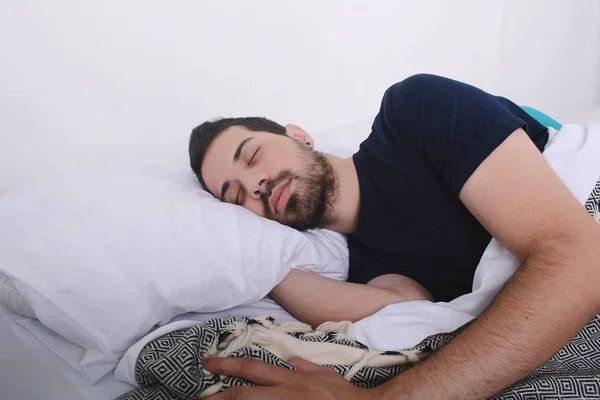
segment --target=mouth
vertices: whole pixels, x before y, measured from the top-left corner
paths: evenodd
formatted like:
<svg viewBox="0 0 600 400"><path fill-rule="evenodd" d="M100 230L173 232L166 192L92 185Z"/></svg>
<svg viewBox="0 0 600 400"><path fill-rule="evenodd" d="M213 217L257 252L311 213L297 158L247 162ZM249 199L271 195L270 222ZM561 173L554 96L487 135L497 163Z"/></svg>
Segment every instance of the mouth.
<svg viewBox="0 0 600 400"><path fill-rule="evenodd" d="M275 187L269 199L269 203L276 214L279 214L285 207L289 198L291 182L291 178L281 183L276 187Z"/></svg>

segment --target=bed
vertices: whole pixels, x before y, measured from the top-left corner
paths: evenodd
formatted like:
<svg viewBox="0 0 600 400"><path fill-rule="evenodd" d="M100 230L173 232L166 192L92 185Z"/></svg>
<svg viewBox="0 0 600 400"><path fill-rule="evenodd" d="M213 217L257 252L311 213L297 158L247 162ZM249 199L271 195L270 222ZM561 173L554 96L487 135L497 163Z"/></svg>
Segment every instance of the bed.
<svg viewBox="0 0 600 400"><path fill-rule="evenodd" d="M53 333L36 320L20 316L0 307L0 360L0 398L5 399L113 399L134 389L137 355L159 335L191 327L203 323L212 318L234 314L245 315L269 315L280 321L294 321L293 317L269 299L217 313L181 315L136 343L121 361L117 370L118 381L111 372L92 386L75 368L82 357L82 348ZM449 303L412 302L390 305L374 315L354 324L354 336L361 342L378 349L406 349L421 344L424 338L429 338L428 346L433 347L442 345L452 338L452 334L478 315L488 304L507 278L514 272L515 264L497 242L492 242L485 255L475 277L474 292ZM578 153L576 158L571 152L564 158L560 152L547 152L548 156L554 157L553 165L581 203L585 204L600 174L597 162L590 162L598 158L588 149L599 148L600 124L586 128L574 125L564 127L569 133L560 137L569 138L562 147L571 148ZM365 120L360 124L341 128L325 136L321 149L341 156L351 154L350 149L336 147L341 135L347 139L351 133L350 147L357 146L363 133L368 131L369 122ZM591 130L595 131L594 141L585 135ZM524 390L530 391L537 381L532 381ZM551 140L558 148L556 130ZM592 372L600 371L600 365L592 365ZM590 343L600 343L600 339L597 334ZM600 203L600 185L596 194L598 200L595 207ZM600 328L600 323L596 323L591 329ZM599 387L596 379L593 389ZM589 209L590 213L594 215L595 209Z"/></svg>

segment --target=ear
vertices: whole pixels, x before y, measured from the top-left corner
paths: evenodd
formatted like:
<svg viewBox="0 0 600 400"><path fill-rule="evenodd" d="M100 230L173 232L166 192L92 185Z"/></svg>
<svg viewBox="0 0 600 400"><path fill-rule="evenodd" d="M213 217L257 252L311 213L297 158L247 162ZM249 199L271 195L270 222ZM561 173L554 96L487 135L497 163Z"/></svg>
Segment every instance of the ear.
<svg viewBox="0 0 600 400"><path fill-rule="evenodd" d="M296 125L292 124L286 124L285 127L287 135L311 148L314 148L314 141L312 137L305 131L300 127Z"/></svg>

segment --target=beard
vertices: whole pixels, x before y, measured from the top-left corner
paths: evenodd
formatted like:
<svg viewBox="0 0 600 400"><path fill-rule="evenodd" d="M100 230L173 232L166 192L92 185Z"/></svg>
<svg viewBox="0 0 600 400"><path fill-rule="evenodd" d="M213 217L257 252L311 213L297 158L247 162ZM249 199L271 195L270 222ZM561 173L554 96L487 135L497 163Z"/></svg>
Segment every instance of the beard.
<svg viewBox="0 0 600 400"><path fill-rule="evenodd" d="M304 169L302 174L296 174L289 170L283 171L267 183L266 190L261 197L263 204L265 217L301 231L305 230L325 227L332 223L332 211L338 192L337 182L333 168L323 153L315 151L298 143L300 155ZM280 215L275 215L270 206L269 199L273 189L290 178L296 183L296 191L289 196L286 206Z"/></svg>

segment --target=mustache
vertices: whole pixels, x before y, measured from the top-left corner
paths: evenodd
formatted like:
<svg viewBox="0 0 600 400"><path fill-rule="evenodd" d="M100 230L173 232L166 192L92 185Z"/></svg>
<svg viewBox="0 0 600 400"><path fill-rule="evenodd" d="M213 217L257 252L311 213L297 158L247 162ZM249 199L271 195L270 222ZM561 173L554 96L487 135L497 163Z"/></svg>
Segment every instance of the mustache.
<svg viewBox="0 0 600 400"><path fill-rule="evenodd" d="M294 176L291 170L287 169L282 171L273 179L268 181L265 187L265 191L262 195L264 202L265 198L268 202L268 199L271 195L274 188L284 181Z"/></svg>

